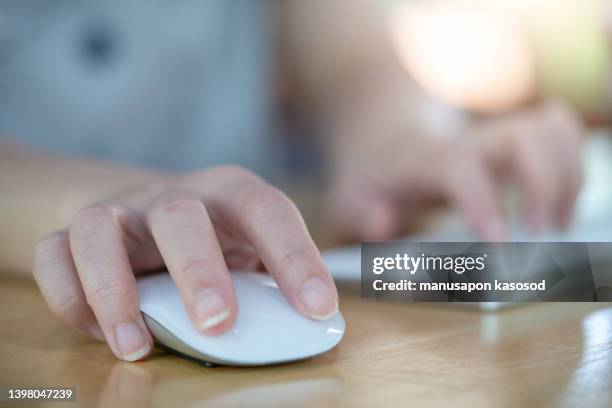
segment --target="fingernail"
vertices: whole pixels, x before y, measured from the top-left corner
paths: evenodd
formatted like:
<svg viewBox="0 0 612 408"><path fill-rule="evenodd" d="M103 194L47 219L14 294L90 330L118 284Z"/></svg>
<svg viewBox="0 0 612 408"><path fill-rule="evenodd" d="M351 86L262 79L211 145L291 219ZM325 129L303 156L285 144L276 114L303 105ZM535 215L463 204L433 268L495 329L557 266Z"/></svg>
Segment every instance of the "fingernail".
<svg viewBox="0 0 612 408"><path fill-rule="evenodd" d="M129 361L136 361L147 355L150 350L150 346L146 337L141 328L136 324L132 322L127 322L119 325L115 331L115 335L119 350L124 360Z"/></svg>
<svg viewBox="0 0 612 408"><path fill-rule="evenodd" d="M493 220L485 223L484 230L485 238L492 241L498 242L506 240L508 235L505 224L497 220Z"/></svg>
<svg viewBox="0 0 612 408"><path fill-rule="evenodd" d="M206 330L215 326L216 326L230 317L230 310L224 298L217 290L211 289L205 289L199 293L195 305L195 312L199 327L202 330Z"/></svg>
<svg viewBox="0 0 612 408"><path fill-rule="evenodd" d="M298 295L299 301L307 311L310 317L317 320L326 320L333 316L338 311L338 305L335 298L335 294L331 288L318 278L312 278L304 283L299 290Z"/></svg>

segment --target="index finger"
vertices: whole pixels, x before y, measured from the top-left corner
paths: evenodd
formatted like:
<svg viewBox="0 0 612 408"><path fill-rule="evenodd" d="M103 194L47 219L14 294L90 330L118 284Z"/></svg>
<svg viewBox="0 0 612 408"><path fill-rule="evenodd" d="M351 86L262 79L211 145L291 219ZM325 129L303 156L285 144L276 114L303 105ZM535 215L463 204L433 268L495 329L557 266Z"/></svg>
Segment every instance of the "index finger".
<svg viewBox="0 0 612 408"><path fill-rule="evenodd" d="M322 320L331 317L338 309L338 294L334 283L316 245L315 245L297 208L283 193L250 173L240 169L229 171L225 171L209 175L217 180L216 187L204 192L203 200L213 219L238 230L252 243L266 268L272 275L290 304L302 314L313 319ZM219 183L219 177L224 178L223 182Z"/></svg>

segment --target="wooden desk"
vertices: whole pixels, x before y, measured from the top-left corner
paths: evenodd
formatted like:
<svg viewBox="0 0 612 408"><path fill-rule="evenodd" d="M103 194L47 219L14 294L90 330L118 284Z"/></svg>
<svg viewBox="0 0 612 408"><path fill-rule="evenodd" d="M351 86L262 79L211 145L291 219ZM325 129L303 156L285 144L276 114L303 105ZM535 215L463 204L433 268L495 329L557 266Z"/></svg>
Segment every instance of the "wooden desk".
<svg viewBox="0 0 612 408"><path fill-rule="evenodd" d="M487 407L546 406L612 407L612 307L604 304L541 304L518 307L490 315L446 305L378 303L361 300L358 293L341 289L341 307L347 322L347 336L336 349L311 361L266 368L208 368L158 350L148 361L130 364L117 361L105 345L88 339L66 327L49 312L33 284L4 278L0 283L0 386L75 386L79 406L139 407L218 406L452 406ZM63 406L53 402L52 407Z"/></svg>

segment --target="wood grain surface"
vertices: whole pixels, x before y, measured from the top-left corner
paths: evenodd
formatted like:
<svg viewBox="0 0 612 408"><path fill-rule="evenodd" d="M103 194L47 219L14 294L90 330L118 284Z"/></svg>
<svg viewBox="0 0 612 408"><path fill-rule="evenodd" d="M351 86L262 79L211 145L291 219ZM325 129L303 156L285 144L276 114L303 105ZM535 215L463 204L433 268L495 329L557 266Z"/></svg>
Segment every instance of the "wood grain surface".
<svg viewBox="0 0 612 408"><path fill-rule="evenodd" d="M77 402L49 406L155 407L202 406L363 406L522 407L545 406L608 407L612 404L612 308L607 304L555 303L520 306L495 313L485 313L451 305L380 303L362 300L354 290L341 287L341 308L347 323L346 337L337 348L322 356L300 363L264 368L205 367L159 350L146 362L124 363L116 360L104 344L88 339L67 327L49 312L33 283L4 277L0 282L0 386L76 386Z"/></svg>

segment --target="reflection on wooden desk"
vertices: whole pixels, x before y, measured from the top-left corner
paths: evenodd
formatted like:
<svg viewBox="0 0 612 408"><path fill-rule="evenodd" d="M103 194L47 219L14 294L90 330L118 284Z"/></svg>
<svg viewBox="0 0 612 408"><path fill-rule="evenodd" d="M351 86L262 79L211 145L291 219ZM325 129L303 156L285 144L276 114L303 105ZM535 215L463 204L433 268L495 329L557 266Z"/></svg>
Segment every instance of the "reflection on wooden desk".
<svg viewBox="0 0 612 408"><path fill-rule="evenodd" d="M530 305L490 314L455 308L450 305L433 306L421 304L379 303L360 300L358 293L341 288L341 307L347 322L347 336L333 352L305 362L265 368L207 368L159 350L146 362L129 364L117 361L105 345L83 337L52 316L32 283L6 279L0 283L0 386L75 386L80 406L127 406L134 408L149 406L350 406L497 406L612 406L612 308L607 304L567 303Z"/></svg>

